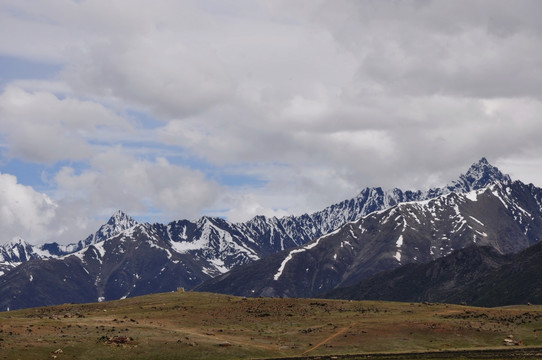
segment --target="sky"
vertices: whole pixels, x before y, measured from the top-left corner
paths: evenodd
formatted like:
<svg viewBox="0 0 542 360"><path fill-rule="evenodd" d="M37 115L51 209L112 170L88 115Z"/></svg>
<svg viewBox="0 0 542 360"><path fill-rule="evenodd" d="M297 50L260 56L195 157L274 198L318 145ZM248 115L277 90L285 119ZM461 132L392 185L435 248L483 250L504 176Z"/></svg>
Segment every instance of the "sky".
<svg viewBox="0 0 542 360"><path fill-rule="evenodd" d="M46 242L73 243L96 231L115 211L121 209L140 221L161 222L217 215L234 222L246 221L256 215L276 216L309 213L354 196L365 187L425 189L451 182L483 156L515 180L542 185L542 1L477 0L372 0L193 0L106 0L0 0L0 244L18 236L33 244Z"/></svg>

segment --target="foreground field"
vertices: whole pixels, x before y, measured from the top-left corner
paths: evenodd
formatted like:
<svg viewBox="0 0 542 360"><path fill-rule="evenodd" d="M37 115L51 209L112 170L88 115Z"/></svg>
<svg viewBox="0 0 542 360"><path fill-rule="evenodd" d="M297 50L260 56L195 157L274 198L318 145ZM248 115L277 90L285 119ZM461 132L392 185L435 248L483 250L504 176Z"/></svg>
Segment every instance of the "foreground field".
<svg viewBox="0 0 542 360"><path fill-rule="evenodd" d="M309 357L361 359L374 358L415 359L533 358L542 357L542 340L538 336L542 329L542 306L522 306L490 309L440 304L412 304L404 303L307 299L278 299L260 298L250 299L206 293L185 292L160 294L103 303L47 307L0 313L0 359L224 359ZM505 338L525 346L503 347ZM481 352L477 349L493 349L493 352Z"/></svg>

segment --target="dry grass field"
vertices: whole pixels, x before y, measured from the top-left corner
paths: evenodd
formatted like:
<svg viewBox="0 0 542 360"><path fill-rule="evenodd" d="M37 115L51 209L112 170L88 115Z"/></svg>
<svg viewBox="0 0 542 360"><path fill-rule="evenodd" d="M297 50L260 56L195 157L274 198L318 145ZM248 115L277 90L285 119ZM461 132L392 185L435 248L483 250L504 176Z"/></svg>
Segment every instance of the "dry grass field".
<svg viewBox="0 0 542 360"><path fill-rule="evenodd" d="M371 301L352 301L309 299L244 298L206 293L185 292L158 294L116 301L91 304L70 304L0 313L0 359L252 359L296 357L318 357L322 359L363 359L372 358L401 359L542 358L542 337L542 306L522 306L486 309L442 304L417 304ZM504 339L510 336L521 346L504 346ZM495 349L491 352L478 352L479 349Z"/></svg>

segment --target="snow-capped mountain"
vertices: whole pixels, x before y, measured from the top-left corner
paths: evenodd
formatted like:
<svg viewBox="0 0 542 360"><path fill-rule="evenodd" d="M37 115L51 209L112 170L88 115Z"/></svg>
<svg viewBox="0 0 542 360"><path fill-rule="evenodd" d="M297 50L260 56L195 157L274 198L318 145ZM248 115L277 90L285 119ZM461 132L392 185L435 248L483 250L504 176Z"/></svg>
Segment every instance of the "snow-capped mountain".
<svg viewBox="0 0 542 360"><path fill-rule="evenodd" d="M53 243L31 248L26 251L31 255L11 263L19 266L0 278L0 305L0 309L4 306L9 308L50 304L54 297L40 299L34 296L31 303L25 303L22 299L29 296L25 289L36 289L36 280L29 284L30 272L35 280L48 271L36 275L34 269L51 269L46 282L52 290L56 284L61 287L76 273L86 274L87 280L79 282L74 280L71 287L74 293L79 292L89 295L86 301L106 300L158 291L171 291L179 287L192 288L206 280L255 261L284 250L300 246L315 246L310 242L365 216L391 207L404 202L421 201L452 193L484 188L493 182L509 184L510 178L488 163L485 158L471 167L465 175L445 187L422 192L404 191L396 188L386 192L380 188L366 188L355 197L315 213L281 218L258 216L244 223L231 223L219 218L203 217L196 221L180 220L165 224L139 224L123 212L118 212L94 234L74 244L63 246ZM434 257L444 255L442 251L434 250ZM64 274L68 263L72 275Z"/></svg>
<svg viewBox="0 0 542 360"><path fill-rule="evenodd" d="M478 162L472 165L466 173L445 187L432 189L425 191L403 191L397 188L385 191L380 188L366 188L353 198L328 207L318 212L296 216L287 216L282 218L258 216L244 223L231 223L219 218L203 217L197 221L179 220L166 225L154 224L161 236L170 239L175 248L192 253L196 258L212 261L207 273L212 276L225 272L235 267L283 250L302 245L334 230L348 222L354 221L372 212L388 208L402 202L424 200L452 192L465 192L482 188L495 181L509 182L510 178L488 163L487 159L483 158ZM95 233L90 235L85 239L69 245L60 245L56 243L49 243L38 246L33 246L27 243L22 247L15 248L10 242L0 247L0 256L5 253L4 260L0 259L0 271L5 272L27 260L39 258L55 258L78 252L93 244L101 242L138 224L133 218L119 210Z"/></svg>
<svg viewBox="0 0 542 360"><path fill-rule="evenodd" d="M119 210L103 225L99 229L96 233L90 235L85 239L74 244L64 245L60 245L56 243L47 243L37 247L42 257L57 257L73 253L81 250L89 246L89 245L98 243L118 234L127 229L129 229L138 224L133 218Z"/></svg>
<svg viewBox="0 0 542 360"><path fill-rule="evenodd" d="M30 244L19 237L12 240L3 245L0 245L0 276L17 266L29 260L35 259L56 258L82 250L92 244L98 243L136 225L138 223L129 216L121 211L117 211L96 233L90 235L85 239L73 244L65 245L60 245L57 243L48 243L37 246Z"/></svg>
<svg viewBox="0 0 542 360"><path fill-rule="evenodd" d="M40 258L40 257L35 251L34 247L22 239L23 238L18 237L13 239L4 245L0 247L0 276L9 270L19 265L23 262L33 259Z"/></svg>
<svg viewBox="0 0 542 360"><path fill-rule="evenodd" d="M510 177L504 174L497 168L491 165L485 157L471 166L466 173L461 175L458 179L441 188L435 188L425 191L406 191L396 188L389 190L384 190L380 187L368 188L363 189L357 196L350 200L346 200L309 215L289 216L277 219L265 229L270 233L284 231L293 243L300 245L331 232L348 222L355 221L366 215L375 211L383 210L404 202L427 200L449 193L464 193L474 190L483 188L494 182L501 182L506 183L511 181ZM281 250L289 248L283 246ZM246 224L251 223L254 219Z"/></svg>
<svg viewBox="0 0 542 360"><path fill-rule="evenodd" d="M542 189L505 179L483 188L464 193L450 193L428 200L401 203L385 210L376 211L300 247L284 251L261 260L235 269L228 273L208 281L195 289L246 296L269 296L312 297L340 286L348 286L377 273L390 270L409 263L425 263L447 255L454 251L474 244L494 247L501 254L515 253L540 241L542 237Z"/></svg>

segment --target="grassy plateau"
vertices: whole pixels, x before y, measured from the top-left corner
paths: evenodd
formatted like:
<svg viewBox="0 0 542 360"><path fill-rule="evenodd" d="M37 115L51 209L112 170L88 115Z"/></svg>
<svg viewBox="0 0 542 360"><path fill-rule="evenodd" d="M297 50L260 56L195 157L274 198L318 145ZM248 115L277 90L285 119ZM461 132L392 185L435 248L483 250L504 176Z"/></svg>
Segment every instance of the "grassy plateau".
<svg viewBox="0 0 542 360"><path fill-rule="evenodd" d="M116 301L88 304L69 304L0 313L0 359L257 359L280 358L363 359L530 359L542 357L542 306L528 305L497 308L477 308L457 305L308 299L245 298L197 292L177 292L151 295ZM504 338L522 344L517 346L504 346Z"/></svg>

